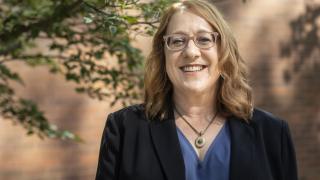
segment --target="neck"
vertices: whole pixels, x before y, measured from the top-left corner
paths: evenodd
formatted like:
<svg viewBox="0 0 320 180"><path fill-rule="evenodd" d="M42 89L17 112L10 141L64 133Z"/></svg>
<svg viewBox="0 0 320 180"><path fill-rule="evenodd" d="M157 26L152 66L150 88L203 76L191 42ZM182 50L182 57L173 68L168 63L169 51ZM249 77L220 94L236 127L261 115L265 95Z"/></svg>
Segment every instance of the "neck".
<svg viewBox="0 0 320 180"><path fill-rule="evenodd" d="M178 111L182 114L188 116L188 117L197 118L209 117L216 113L217 109L216 108L216 91L212 91L212 93L206 93L192 94L184 92L174 91L173 97L175 106Z"/></svg>

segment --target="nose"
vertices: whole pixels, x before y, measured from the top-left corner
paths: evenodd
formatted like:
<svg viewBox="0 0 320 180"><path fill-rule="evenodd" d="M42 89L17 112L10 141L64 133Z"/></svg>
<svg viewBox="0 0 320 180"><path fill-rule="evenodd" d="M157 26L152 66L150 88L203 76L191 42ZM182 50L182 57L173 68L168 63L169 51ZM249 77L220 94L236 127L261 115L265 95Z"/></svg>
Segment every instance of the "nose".
<svg viewBox="0 0 320 180"><path fill-rule="evenodd" d="M200 57L201 51L200 53L200 49L196 46L194 41L191 38L188 43L183 52L185 57L188 58L192 59L192 60L197 58Z"/></svg>

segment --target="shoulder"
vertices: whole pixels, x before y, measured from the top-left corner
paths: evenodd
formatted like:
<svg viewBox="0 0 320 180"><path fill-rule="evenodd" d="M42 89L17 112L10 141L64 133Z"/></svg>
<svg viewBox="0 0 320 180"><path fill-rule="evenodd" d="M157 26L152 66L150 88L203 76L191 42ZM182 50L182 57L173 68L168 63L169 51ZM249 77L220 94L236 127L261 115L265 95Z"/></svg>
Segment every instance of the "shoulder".
<svg viewBox="0 0 320 180"><path fill-rule="evenodd" d="M283 120L270 112L264 110L259 108L254 108L252 119L251 119L253 123L259 124L263 124L267 125L276 126L281 125L282 122L283 124Z"/></svg>
<svg viewBox="0 0 320 180"><path fill-rule="evenodd" d="M274 173L279 172L280 169L282 173L278 175L281 176L285 179L296 180L297 178L297 168L296 164L295 151L288 124L286 121L278 117L271 113L261 109L255 108L253 114L251 124L254 128L255 132L255 137L257 146L256 152L260 152L262 157L264 153L266 158L267 157L269 165Z"/></svg>
<svg viewBox="0 0 320 180"><path fill-rule="evenodd" d="M264 133L269 133L271 132L275 134L280 134L287 125L286 121L285 121L282 119L269 112L262 109L256 108L254 108L253 115L251 120L251 124L256 128Z"/></svg>
<svg viewBox="0 0 320 180"><path fill-rule="evenodd" d="M278 117L270 112L264 110L259 108L254 108L252 118L251 120L255 123L262 124L268 124L277 126L277 125L281 124L283 120L282 120Z"/></svg>
<svg viewBox="0 0 320 180"><path fill-rule="evenodd" d="M133 105L125 107L109 114L107 120L108 121L112 121L119 126L123 126L127 124L137 123L140 121L146 121L146 117L144 112L145 112L143 104L135 104L137 105Z"/></svg>
<svg viewBox="0 0 320 180"><path fill-rule="evenodd" d="M125 107L110 114L113 114L113 116L120 118L124 116L131 115L135 116L139 116L144 115L144 108L143 104L135 104L137 105L133 105Z"/></svg>

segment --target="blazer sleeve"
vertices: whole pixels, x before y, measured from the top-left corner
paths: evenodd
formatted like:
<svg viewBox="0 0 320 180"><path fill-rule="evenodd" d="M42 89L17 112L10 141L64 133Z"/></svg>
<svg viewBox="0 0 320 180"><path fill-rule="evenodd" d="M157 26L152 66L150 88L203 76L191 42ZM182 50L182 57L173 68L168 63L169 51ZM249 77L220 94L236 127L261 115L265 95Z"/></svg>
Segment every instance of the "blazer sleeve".
<svg viewBox="0 0 320 180"><path fill-rule="evenodd" d="M284 121L282 121L282 153L283 173L283 180L298 180L297 164L296 161L295 152L293 142L291 137L289 128L288 124Z"/></svg>
<svg viewBox="0 0 320 180"><path fill-rule="evenodd" d="M119 126L116 121L114 117L114 114L109 114L106 123L103 133L101 142L99 155L98 164L96 175L96 180L114 180L118 179L119 156L120 143L120 139Z"/></svg>

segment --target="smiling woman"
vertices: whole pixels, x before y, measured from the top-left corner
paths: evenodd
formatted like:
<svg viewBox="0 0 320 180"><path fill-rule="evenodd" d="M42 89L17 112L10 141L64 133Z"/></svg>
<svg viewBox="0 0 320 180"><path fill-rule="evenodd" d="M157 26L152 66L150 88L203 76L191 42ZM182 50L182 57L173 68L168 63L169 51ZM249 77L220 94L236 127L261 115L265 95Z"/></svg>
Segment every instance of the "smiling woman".
<svg viewBox="0 0 320 180"><path fill-rule="evenodd" d="M199 16L187 11L179 11L173 15L167 27L166 34L169 34L166 42L167 46L164 50L166 65L166 72L174 89L174 93L178 97L183 94L189 94L196 98L200 97L201 98L213 100L216 95L215 93L219 76L218 63L218 49L216 43L216 36L213 36L214 31L212 26L205 20ZM182 48L176 50L169 48L172 43L180 43ZM180 37L180 41L176 42L179 38L174 36L187 36L184 39ZM195 37L193 41L188 40L189 36ZM175 100L180 102L182 100ZM188 18L188 21L184 20Z"/></svg>
<svg viewBox="0 0 320 180"><path fill-rule="evenodd" d="M157 32L154 37L152 51L149 56L146 64L145 81L145 100L148 117L154 117L160 114L163 118L167 112L167 108L166 99L171 97L172 84L176 77L172 77L171 70L178 65L196 65L198 62L205 63L197 65L210 65L206 70L210 75L208 80L215 81L219 85L215 86L217 90L216 108L222 113L233 114L246 120L250 118L253 109L252 104L252 94L251 89L247 82L247 68L244 61L239 54L236 41L229 27L216 8L212 5L208 3L199 1L191 2L185 1L182 3L176 3L164 13L161 23ZM203 35L212 34L209 38L212 42L207 46L199 46L201 42L199 38L208 38ZM217 72L220 77L224 79L224 82L214 80ZM168 81L169 77L174 79ZM191 44L190 38L194 41ZM197 58L194 62L192 58ZM185 59L183 61L175 59Z"/></svg>
<svg viewBox="0 0 320 180"><path fill-rule="evenodd" d="M109 115L102 138L97 174L96 179L151 180L205 180L209 179L226 180L297 180L297 170L294 149L287 123L267 112L253 107L252 102L252 92L247 80L248 76L245 63L239 54L237 44L229 27L215 6L205 1L193 0L188 0L173 4L164 12L157 32L154 37L152 50L146 62L145 79L145 99L143 104L130 106Z"/></svg>

